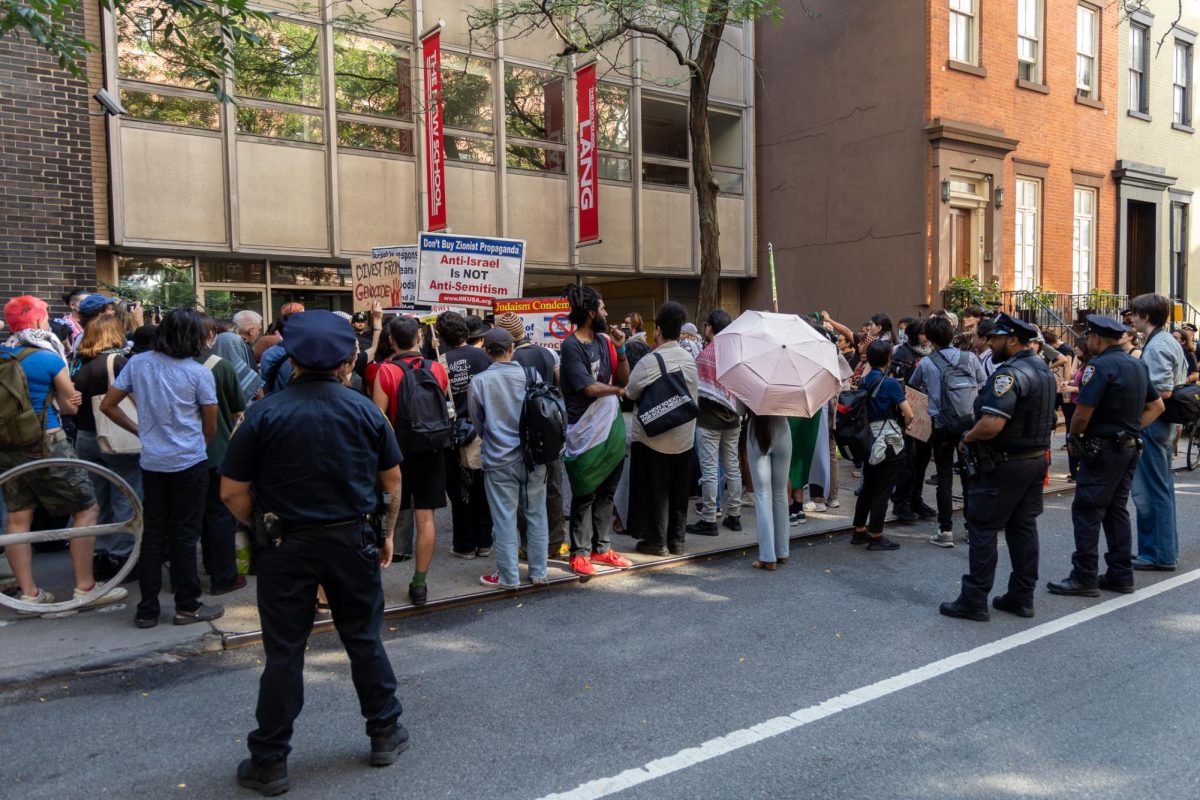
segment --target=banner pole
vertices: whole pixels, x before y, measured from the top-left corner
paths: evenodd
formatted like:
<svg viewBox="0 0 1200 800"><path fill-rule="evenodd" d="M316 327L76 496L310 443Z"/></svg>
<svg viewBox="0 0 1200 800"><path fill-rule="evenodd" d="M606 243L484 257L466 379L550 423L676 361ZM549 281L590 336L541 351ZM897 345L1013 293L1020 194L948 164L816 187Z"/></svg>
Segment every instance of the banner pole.
<svg viewBox="0 0 1200 800"><path fill-rule="evenodd" d="M773 244L768 241L768 251L772 298L774 312L779 314L779 307L777 290L776 275L774 257Z"/></svg>

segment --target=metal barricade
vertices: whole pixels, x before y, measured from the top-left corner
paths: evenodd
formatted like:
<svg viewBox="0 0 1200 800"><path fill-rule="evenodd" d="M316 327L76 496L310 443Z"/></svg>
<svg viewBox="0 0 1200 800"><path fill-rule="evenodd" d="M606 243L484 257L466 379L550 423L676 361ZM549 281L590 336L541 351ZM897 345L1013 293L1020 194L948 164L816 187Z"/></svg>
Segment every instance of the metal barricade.
<svg viewBox="0 0 1200 800"><path fill-rule="evenodd" d="M108 480L127 497L133 512L132 517L124 522L78 528L70 528L0 535L0 546L42 542L119 533L133 535L134 543L130 556L112 579L102 584L97 582L94 588L84 596L50 604L25 603L0 593L0 604L20 612L30 612L38 614L51 614L76 610L91 603L120 585L136 564L140 551L143 529L143 513L141 501L130 486L118 475L106 467L85 460L62 458L49 458L33 461L13 468L0 475L0 486L19 476L52 468L72 468L85 470Z"/></svg>

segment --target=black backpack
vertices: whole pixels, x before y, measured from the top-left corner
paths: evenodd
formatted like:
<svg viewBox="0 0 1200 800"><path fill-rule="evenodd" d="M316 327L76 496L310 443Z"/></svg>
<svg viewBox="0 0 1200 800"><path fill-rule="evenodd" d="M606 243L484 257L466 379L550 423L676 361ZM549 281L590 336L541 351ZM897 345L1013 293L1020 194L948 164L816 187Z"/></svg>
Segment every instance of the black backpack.
<svg viewBox="0 0 1200 800"><path fill-rule="evenodd" d="M526 466L531 469L538 465L549 465L562 458L565 450L567 419L565 405L560 392L557 388L544 382L534 369L526 367L526 389L520 419L520 437L522 441Z"/></svg>
<svg viewBox="0 0 1200 800"><path fill-rule="evenodd" d="M836 443L847 451L855 461L866 461L869 457L875 438L871 431L868 410L868 401L877 395L886 377L884 377L869 391L859 388L846 390L840 393L838 397L834 433Z"/></svg>
<svg viewBox="0 0 1200 800"><path fill-rule="evenodd" d="M1183 384L1175 387L1170 397L1164 400L1165 409L1159 420L1168 423L1193 423L1200 419L1200 384Z"/></svg>
<svg viewBox="0 0 1200 800"><path fill-rule="evenodd" d="M403 375L397 390L394 425L397 441L403 453L431 452L452 447L453 442L453 429L450 420L447 397L433 372L424 365L424 360L416 367L402 359L391 362L401 368Z"/></svg>

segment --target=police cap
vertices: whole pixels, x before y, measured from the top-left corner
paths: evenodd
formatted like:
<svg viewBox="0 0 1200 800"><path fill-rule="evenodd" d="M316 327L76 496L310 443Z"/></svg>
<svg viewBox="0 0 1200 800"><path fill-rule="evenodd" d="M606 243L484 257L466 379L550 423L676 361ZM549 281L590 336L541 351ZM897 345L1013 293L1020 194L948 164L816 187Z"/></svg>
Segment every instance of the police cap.
<svg viewBox="0 0 1200 800"><path fill-rule="evenodd" d="M289 317L286 329L286 348L289 356L300 366L311 370L326 371L335 369L349 360L354 353L356 338L353 330L345 320L326 310L314 310L298 313Z"/></svg>
<svg viewBox="0 0 1200 800"><path fill-rule="evenodd" d="M1038 336L1039 332L1036 326L1015 318L1004 312L997 314L989 336L1016 336L1020 342L1026 343Z"/></svg>
<svg viewBox="0 0 1200 800"><path fill-rule="evenodd" d="M1116 320L1101 315L1091 314L1086 317L1088 333L1111 339L1118 339L1124 334L1131 330L1128 326Z"/></svg>

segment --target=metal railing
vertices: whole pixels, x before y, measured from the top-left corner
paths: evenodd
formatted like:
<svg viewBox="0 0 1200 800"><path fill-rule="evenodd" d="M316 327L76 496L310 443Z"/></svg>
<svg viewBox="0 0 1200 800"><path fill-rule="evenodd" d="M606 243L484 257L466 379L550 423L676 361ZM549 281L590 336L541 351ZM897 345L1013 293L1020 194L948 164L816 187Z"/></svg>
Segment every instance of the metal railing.
<svg viewBox="0 0 1200 800"><path fill-rule="evenodd" d="M1088 314L1098 314L1119 320L1121 311L1128 306L1129 299L1127 295L1089 293L1079 294L1017 290L999 292L999 295L977 296L965 289L947 289L942 292L943 308L961 308L978 304L988 310L1004 312L1045 329L1052 329L1062 338L1073 340L1076 335L1076 329Z"/></svg>
<svg viewBox="0 0 1200 800"><path fill-rule="evenodd" d="M102 584L97 582L92 590L81 597L49 604L26 603L0 593L0 604L20 612L28 612L41 615L73 611L90 604L117 588L135 566L140 552L143 529L143 514L141 501L126 481L106 467L80 459L48 458L34 461L12 468L0 475L0 486L13 479L31 473L54 468L70 468L86 470L108 480L127 497L132 511L131 518L123 522L77 528L69 528L0 535L0 546L35 543L121 533L133 535L134 543L130 556L112 579Z"/></svg>

